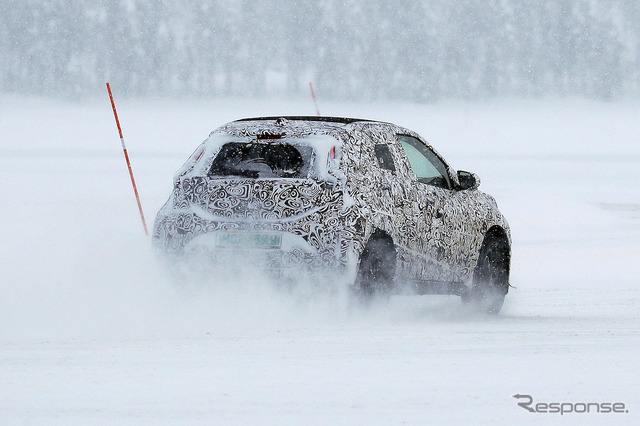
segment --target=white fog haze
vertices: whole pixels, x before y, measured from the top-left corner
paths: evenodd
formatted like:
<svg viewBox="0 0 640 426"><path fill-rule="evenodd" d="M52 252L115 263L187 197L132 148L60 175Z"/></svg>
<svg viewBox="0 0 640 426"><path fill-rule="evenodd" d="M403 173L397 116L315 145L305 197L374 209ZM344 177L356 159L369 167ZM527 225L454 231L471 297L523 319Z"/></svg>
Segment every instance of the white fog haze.
<svg viewBox="0 0 640 426"><path fill-rule="evenodd" d="M213 0L209 1L125 0L119 1L75 0L2 0L0 20L0 89L12 93L41 94L70 99L101 96L100 85L109 80L123 94L131 97L296 96L307 94L307 81L314 80L322 98L340 100L388 100L430 102L451 98L482 99L509 96L543 97L578 96L603 100L637 98L640 93L639 55L640 51L640 2L621 0L558 0L548 1L496 0L479 1L297 0L278 2L267 0Z"/></svg>
<svg viewBox="0 0 640 426"><path fill-rule="evenodd" d="M0 424L558 424L637 424L640 405L637 368L640 351L640 294L637 275L640 252L640 2L619 0L531 1L252 1L0 1L0 180L2 184L0 264ZM273 282L244 259L217 271L204 264L174 266L159 259L142 227L106 88L111 83L148 227L171 193L174 173L212 130L229 121L252 116L316 115L308 84L312 81L322 115L366 118L395 123L420 133L457 169L479 174L480 190L492 195L512 228L511 288L499 316L483 315L464 307L457 296L395 295L367 306L352 300L345 282L322 286L302 273L293 283ZM624 413L531 413L513 395L530 395L536 403L624 403Z"/></svg>

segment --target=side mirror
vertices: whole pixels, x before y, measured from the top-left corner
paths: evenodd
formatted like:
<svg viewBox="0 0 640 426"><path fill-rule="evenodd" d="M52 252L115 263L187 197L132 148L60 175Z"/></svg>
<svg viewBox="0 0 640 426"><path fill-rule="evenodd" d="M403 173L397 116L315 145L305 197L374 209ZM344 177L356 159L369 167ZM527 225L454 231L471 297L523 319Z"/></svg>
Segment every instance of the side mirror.
<svg viewBox="0 0 640 426"><path fill-rule="evenodd" d="M459 182L458 190L474 190L478 188L480 184L480 178L474 173L459 170L457 173L457 175Z"/></svg>

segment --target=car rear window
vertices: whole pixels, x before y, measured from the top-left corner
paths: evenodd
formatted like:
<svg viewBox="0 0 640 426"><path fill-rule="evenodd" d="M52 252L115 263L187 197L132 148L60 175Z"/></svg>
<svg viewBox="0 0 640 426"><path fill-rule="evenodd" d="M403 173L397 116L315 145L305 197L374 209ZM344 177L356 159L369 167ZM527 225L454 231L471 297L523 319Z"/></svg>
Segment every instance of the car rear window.
<svg viewBox="0 0 640 426"><path fill-rule="evenodd" d="M223 177L272 178L308 178L313 159L313 147L305 145L282 142L230 142L223 145L214 159L208 176Z"/></svg>

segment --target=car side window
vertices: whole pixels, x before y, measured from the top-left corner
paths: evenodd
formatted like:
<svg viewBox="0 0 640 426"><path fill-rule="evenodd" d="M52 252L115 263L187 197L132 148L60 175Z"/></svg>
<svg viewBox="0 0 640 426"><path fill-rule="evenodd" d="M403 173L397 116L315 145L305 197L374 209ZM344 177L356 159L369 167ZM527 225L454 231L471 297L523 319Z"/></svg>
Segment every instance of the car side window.
<svg viewBox="0 0 640 426"><path fill-rule="evenodd" d="M392 155L390 151L389 146L385 144L376 144L374 147L374 151L378 164L382 169L386 169L391 171L395 173L396 170Z"/></svg>
<svg viewBox="0 0 640 426"><path fill-rule="evenodd" d="M412 170L417 177L419 182L443 188L450 189L451 185L445 164L437 157L435 153L419 140L411 136L403 135L398 135L397 137L402 147L406 154Z"/></svg>

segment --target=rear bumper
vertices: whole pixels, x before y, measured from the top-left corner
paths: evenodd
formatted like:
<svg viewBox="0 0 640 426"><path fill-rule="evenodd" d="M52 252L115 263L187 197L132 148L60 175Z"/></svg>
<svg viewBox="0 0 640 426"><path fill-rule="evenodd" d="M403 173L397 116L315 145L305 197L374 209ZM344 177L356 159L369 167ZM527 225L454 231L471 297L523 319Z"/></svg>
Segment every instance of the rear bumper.
<svg viewBox="0 0 640 426"><path fill-rule="evenodd" d="M191 258L199 258L211 264L231 266L235 264L247 265L266 270L275 271L299 268L310 270L332 267L337 268L342 264L333 247L327 247L323 249L315 248L301 236L286 231L262 230L224 230L205 233L190 240L184 247L181 255Z"/></svg>
<svg viewBox="0 0 640 426"><path fill-rule="evenodd" d="M340 249L339 229L319 229L321 225L305 223L235 223L231 229L228 223L220 223L201 220L196 214L166 216L157 219L154 227L153 238L154 245L159 252L170 257L197 259L203 264L231 266L235 264L250 265L266 270L277 271L302 268L306 270L322 271L327 269L337 271L345 267L349 262L350 256ZM308 232L307 228L297 229L303 227L314 226L313 233Z"/></svg>

